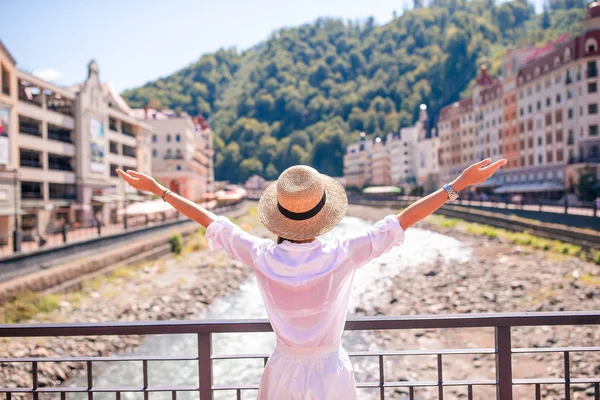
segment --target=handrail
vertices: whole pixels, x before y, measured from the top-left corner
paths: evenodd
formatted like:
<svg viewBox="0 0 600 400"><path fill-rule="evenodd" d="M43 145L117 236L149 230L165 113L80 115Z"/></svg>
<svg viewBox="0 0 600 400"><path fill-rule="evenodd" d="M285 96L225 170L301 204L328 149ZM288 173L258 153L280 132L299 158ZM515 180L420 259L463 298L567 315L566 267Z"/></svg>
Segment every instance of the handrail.
<svg viewBox="0 0 600 400"><path fill-rule="evenodd" d="M380 329L382 330L413 329L504 327L578 325L600 325L600 311L569 311L565 312L534 312L451 314L429 315L353 317L347 320L345 330L354 331ZM0 324L0 337L78 336L159 334L167 331L171 334L202 333L271 332L272 328L267 319L229 319L231 320L173 321L151 321L53 324Z"/></svg>

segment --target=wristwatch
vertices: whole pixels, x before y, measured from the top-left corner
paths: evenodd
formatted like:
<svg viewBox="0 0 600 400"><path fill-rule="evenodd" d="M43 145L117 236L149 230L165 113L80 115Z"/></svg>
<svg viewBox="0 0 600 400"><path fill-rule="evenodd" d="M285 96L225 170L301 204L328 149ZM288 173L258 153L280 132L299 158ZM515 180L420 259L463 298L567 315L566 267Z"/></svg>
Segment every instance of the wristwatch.
<svg viewBox="0 0 600 400"><path fill-rule="evenodd" d="M448 194L449 200L452 201L456 200L459 197L457 192L454 190L450 184L445 184L443 187L443 188Z"/></svg>

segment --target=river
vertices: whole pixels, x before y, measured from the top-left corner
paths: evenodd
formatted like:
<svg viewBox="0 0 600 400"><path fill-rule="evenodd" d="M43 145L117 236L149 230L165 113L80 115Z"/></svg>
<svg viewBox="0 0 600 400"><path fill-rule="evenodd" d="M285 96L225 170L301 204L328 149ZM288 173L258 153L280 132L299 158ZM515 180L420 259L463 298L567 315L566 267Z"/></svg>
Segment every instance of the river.
<svg viewBox="0 0 600 400"><path fill-rule="evenodd" d="M349 316L358 307L369 308L381 294L388 290L393 276L425 263L431 263L442 257L447 261L465 262L470 258L471 248L448 236L413 227L407 234L405 243L357 271L350 301ZM198 319L220 319L267 318L255 279L251 277L235 292L217 299L203 312L198 315ZM225 354L270 353L276 344L273 333L256 333L252 334L213 334L213 354ZM142 373L141 362L102 363L98 362L94 364L94 387L142 387ZM197 362L149 362L149 386L197 386ZM133 355L174 356L186 356L197 353L196 335L162 335L146 337ZM259 383L264 360L230 360L213 362L214 383L218 385L238 383ZM341 340L347 351L376 350L370 332L347 332ZM371 357L362 359L353 358L357 381L378 381L377 358ZM370 225L367 221L352 217L345 217L339 225L324 237L341 236L364 229ZM235 399L235 392L219 392L215 394L215 400ZM142 393L122 393L121 399L143 400ZM170 399L171 393L149 393L150 400ZM85 386L85 378L79 377L66 382L66 386ZM198 399L197 393L178 392L178 399ZM96 393L93 398L100 400L114 399L114 393ZM243 400L256 398L256 391L247 391L242 394ZM359 399L373 399L374 392L359 392ZM87 395L70 395L70 399L85 400Z"/></svg>

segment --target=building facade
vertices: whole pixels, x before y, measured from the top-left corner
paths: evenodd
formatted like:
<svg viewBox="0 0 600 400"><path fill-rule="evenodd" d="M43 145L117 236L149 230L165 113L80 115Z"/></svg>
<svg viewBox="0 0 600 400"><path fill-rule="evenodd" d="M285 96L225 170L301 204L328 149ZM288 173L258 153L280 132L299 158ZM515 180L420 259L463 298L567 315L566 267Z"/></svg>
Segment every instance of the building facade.
<svg viewBox="0 0 600 400"><path fill-rule="evenodd" d="M1 45L2 83L4 96L0 96L0 114L5 115L2 109L9 108L8 126L9 160L0 173L0 192L4 185L8 197L17 199L17 207L12 201L10 215L19 214L17 221L24 240L31 240L57 230L64 224L83 226L99 221L105 224L116 221L120 210L130 202L146 199L117 177L116 168L151 171L149 142L151 126L134 118L132 111L121 97L108 85L100 81L98 67L95 61L89 62L87 80L71 87L60 87L17 69L6 49ZM0 221L0 234L5 244L15 226L9 221ZM4 142L0 142L0 164L2 164L2 147ZM3 206L0 193L0 205Z"/></svg>
<svg viewBox="0 0 600 400"><path fill-rule="evenodd" d="M0 245L8 245L12 243L15 223L19 224L20 202L17 182L17 159L16 147L12 145L17 141L18 134L17 93L16 62L0 41Z"/></svg>
<svg viewBox="0 0 600 400"><path fill-rule="evenodd" d="M133 111L137 118L152 126L151 146L152 168L154 177L170 190L194 201L203 201L207 192L214 192L213 143L212 131L204 119L191 117L185 113L177 114L171 111L161 111L150 109L138 109Z"/></svg>

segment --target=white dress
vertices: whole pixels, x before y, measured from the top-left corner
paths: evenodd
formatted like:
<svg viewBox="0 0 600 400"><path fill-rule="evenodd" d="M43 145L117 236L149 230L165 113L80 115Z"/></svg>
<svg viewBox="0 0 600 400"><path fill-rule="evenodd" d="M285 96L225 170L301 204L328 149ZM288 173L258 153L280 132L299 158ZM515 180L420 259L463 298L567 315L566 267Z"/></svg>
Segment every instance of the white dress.
<svg viewBox="0 0 600 400"><path fill-rule="evenodd" d="M277 339L277 346L265 367L258 395L259 399L329 400L336 399L352 400L356 398L354 374L347 354L340 344L347 313L348 302L355 270L404 241L404 233L395 215L390 215L367 230L350 237L329 241L317 239L312 242L299 244L286 241L278 245L270 240L257 237L245 232L226 218L221 216L207 228L206 235L211 249L223 248L234 258L254 268L265 307Z"/></svg>

